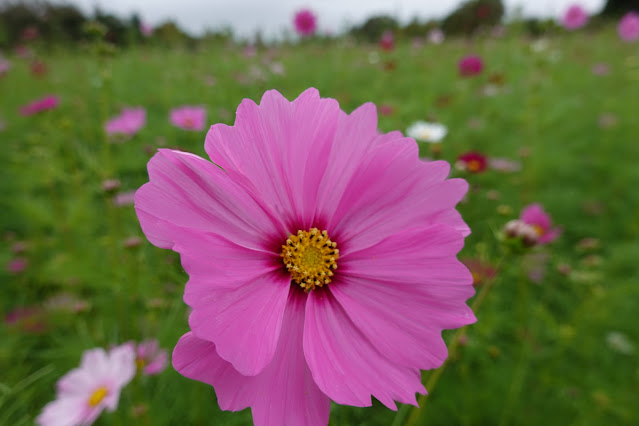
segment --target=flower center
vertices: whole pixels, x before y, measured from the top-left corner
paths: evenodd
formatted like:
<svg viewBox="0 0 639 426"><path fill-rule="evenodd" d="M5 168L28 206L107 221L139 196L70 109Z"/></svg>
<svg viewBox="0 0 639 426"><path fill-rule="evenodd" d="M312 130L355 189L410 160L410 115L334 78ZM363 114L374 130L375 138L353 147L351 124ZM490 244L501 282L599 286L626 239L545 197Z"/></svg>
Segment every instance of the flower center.
<svg viewBox="0 0 639 426"><path fill-rule="evenodd" d="M532 225L533 230L534 229L538 236L542 236L545 232L543 228L539 225Z"/></svg>
<svg viewBox="0 0 639 426"><path fill-rule="evenodd" d="M298 231L296 235L290 235L282 249L281 255L284 264L291 275L292 280L298 283L306 292L330 283L337 265L336 261L339 256L339 251L336 247L337 243L330 240L326 230L320 232L317 228L312 228L308 231Z"/></svg>
<svg viewBox="0 0 639 426"><path fill-rule="evenodd" d="M467 167L469 171L474 172L479 171L481 168L481 163L477 160L471 160L467 163Z"/></svg>
<svg viewBox="0 0 639 426"><path fill-rule="evenodd" d="M194 127L194 120L190 117L188 117L184 119L184 126L188 128L190 128Z"/></svg>
<svg viewBox="0 0 639 426"><path fill-rule="evenodd" d="M139 357L135 359L135 361L137 368L141 370L142 369L145 367L146 363L144 359Z"/></svg>
<svg viewBox="0 0 639 426"><path fill-rule="evenodd" d="M96 406L107 396L108 392L108 388L105 386L101 386L95 390L89 399L89 404L92 408Z"/></svg>

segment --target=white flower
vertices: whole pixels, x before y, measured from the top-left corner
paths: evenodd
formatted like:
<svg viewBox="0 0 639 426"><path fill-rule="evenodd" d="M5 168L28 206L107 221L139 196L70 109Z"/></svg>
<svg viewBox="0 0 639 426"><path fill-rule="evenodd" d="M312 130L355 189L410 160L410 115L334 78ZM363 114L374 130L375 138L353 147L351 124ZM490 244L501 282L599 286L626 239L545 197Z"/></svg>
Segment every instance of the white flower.
<svg viewBox="0 0 639 426"><path fill-rule="evenodd" d="M447 134L447 127L440 123L432 123L421 121L417 121L407 128L406 132L407 136L412 138L420 142L436 143L441 141Z"/></svg>

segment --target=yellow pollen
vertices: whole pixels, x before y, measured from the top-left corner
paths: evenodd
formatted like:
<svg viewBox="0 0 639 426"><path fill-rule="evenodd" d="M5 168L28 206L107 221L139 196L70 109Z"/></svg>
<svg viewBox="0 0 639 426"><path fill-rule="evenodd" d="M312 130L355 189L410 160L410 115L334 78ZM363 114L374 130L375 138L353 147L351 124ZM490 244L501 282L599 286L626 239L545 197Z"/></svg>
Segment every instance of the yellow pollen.
<svg viewBox="0 0 639 426"><path fill-rule="evenodd" d="M89 399L89 404L92 408L96 406L107 396L108 392L108 388L104 386L101 386L95 390Z"/></svg>
<svg viewBox="0 0 639 426"><path fill-rule="evenodd" d="M142 369L145 367L146 363L144 359L137 357L139 358L136 358L135 362L138 369Z"/></svg>
<svg viewBox="0 0 639 426"><path fill-rule="evenodd" d="M538 236L542 236L545 232L543 228L541 226L537 225L532 225L532 226L537 234Z"/></svg>
<svg viewBox="0 0 639 426"><path fill-rule="evenodd" d="M467 167L469 171L474 172L479 171L481 168L481 163L477 160L472 160L468 162Z"/></svg>
<svg viewBox="0 0 639 426"><path fill-rule="evenodd" d="M282 247L281 256L284 264L291 275L291 279L297 283L307 292L329 283L334 275L333 270L337 269L337 261L339 254L337 243L330 240L326 231L320 231L316 228L312 228L308 231L298 231L296 235L290 235Z"/></svg>

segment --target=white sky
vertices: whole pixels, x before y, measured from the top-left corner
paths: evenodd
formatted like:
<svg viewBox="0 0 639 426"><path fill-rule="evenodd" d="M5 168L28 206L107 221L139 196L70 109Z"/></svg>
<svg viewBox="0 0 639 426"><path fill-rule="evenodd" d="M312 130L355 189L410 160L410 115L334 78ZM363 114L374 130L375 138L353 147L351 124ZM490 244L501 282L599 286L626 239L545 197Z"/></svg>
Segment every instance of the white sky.
<svg viewBox="0 0 639 426"><path fill-rule="evenodd" d="M291 28L292 15L300 8L310 8L317 14L320 31L338 32L348 24L359 24L372 15L382 13L389 14L405 22L416 16L422 20L433 18L442 18L463 1L460 0L57 0L77 5L85 12L91 12L96 5L103 10L121 16L127 16L136 11L149 24L156 25L168 19L174 19L182 29L193 34L199 34L208 28L217 29L227 26L232 27L235 33L242 37L249 37L259 28L267 38L279 35L284 31ZM504 0L508 14L514 13L517 7L521 7L525 16L558 17L571 4L578 3L591 13L599 12L606 0Z"/></svg>

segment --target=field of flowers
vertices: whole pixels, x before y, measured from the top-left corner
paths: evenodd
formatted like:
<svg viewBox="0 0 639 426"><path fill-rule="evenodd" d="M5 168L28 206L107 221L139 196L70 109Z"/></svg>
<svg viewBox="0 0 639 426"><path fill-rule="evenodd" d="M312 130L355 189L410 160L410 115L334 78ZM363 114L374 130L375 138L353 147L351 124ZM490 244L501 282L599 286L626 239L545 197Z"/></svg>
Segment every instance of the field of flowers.
<svg viewBox="0 0 639 426"><path fill-rule="evenodd" d="M128 348L136 353L136 376L122 388L116 411L101 413L97 425L250 424L251 413L220 411L213 387L179 375L165 358L188 329L188 309L182 299L187 276L176 253L152 246L143 235L133 204L133 193L149 180L146 165L158 148L173 148L204 156L204 138L211 123L234 123L236 108L245 97L258 102L267 89L276 89L291 101L309 87L316 87L322 96L336 99L346 113L369 101L377 105L380 132L399 130L418 140L420 157L449 161L452 176L465 178L471 187L457 208L472 231L459 256L473 274L476 296L468 301L478 321L458 330L444 331L450 357L444 366L421 374L430 396L418 396L422 409L402 404L395 413L374 399L371 409L332 404L330 425L564 425L639 424L638 304L639 212L639 43L624 43L613 27L532 40L513 34L486 35L470 41L453 39L361 45L347 39L306 41L294 46L252 47L213 44L192 50L142 46L107 54L98 50L46 52L37 47L10 55L0 78L0 183L1 265L0 425L31 425L47 403L56 399L56 381L80 364L84 352L94 348ZM111 372L127 383L135 372Z"/></svg>

